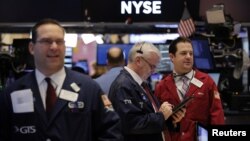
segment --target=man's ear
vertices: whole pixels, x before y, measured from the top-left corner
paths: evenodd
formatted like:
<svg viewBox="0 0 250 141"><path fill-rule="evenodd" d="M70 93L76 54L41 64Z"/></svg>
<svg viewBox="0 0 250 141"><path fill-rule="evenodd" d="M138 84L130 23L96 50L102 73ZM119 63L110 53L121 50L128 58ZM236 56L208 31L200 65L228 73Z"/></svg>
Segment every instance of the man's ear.
<svg viewBox="0 0 250 141"><path fill-rule="evenodd" d="M34 55L34 45L31 41L29 44L29 50L30 54Z"/></svg>
<svg viewBox="0 0 250 141"><path fill-rule="evenodd" d="M139 56L136 56L134 59L134 61L137 65L141 66L141 60Z"/></svg>
<svg viewBox="0 0 250 141"><path fill-rule="evenodd" d="M169 54L170 59L173 63L174 54L170 53Z"/></svg>

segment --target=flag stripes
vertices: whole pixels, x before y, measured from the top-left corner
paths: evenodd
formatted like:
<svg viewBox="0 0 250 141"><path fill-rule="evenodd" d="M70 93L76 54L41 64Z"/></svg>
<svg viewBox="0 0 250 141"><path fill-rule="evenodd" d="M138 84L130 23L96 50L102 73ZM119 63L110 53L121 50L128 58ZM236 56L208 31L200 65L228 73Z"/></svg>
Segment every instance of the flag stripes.
<svg viewBox="0 0 250 141"><path fill-rule="evenodd" d="M185 20L180 20L180 22L178 26L178 32L180 35L180 36L184 37L188 37L192 35L195 31L195 25L192 19L190 18Z"/></svg>
<svg viewBox="0 0 250 141"><path fill-rule="evenodd" d="M178 32L180 35L180 36L184 37L188 37L192 35L195 31L195 24L191 17L186 5L186 2L185 5L182 17L178 26Z"/></svg>

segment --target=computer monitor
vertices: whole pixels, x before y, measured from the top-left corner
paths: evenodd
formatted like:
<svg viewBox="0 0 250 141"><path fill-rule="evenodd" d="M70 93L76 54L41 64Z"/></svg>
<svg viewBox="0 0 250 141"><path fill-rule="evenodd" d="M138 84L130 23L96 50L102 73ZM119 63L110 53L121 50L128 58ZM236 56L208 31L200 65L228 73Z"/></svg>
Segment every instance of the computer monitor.
<svg viewBox="0 0 250 141"><path fill-rule="evenodd" d="M78 60L80 61L76 62L72 68L74 70L87 74L89 74L89 65L87 60Z"/></svg>
<svg viewBox="0 0 250 141"><path fill-rule="evenodd" d="M199 69L204 70L213 70L215 69L214 60L214 59L210 50L209 41L206 39L192 39L192 43L194 54L194 66Z"/></svg>
<svg viewBox="0 0 250 141"><path fill-rule="evenodd" d="M109 48L114 47L118 47L122 49L124 53L125 59L126 64L127 64L127 60L129 52L133 45L131 44L98 44L97 47L97 65L107 65L107 53L109 49Z"/></svg>
<svg viewBox="0 0 250 141"><path fill-rule="evenodd" d="M161 55L161 59L159 63L156 68L156 72L165 73L172 72L173 68L173 65L170 59L169 54L169 44L154 44L160 51Z"/></svg>
<svg viewBox="0 0 250 141"><path fill-rule="evenodd" d="M163 76L163 74L159 73L153 73L150 77L151 88L154 92L157 83L161 80L162 80Z"/></svg>

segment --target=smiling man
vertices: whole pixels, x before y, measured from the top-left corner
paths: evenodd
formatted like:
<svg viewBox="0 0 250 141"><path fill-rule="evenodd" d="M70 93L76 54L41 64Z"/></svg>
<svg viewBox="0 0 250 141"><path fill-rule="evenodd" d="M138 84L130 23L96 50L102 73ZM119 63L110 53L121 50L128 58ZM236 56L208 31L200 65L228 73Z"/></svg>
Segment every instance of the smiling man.
<svg viewBox="0 0 250 141"><path fill-rule="evenodd" d="M32 29L32 39L29 48L30 52L34 57L36 69L13 83L0 94L0 112L2 113L0 117L0 141L7 141L19 140L32 141L43 141L47 140L54 141L122 141L122 136L120 130L120 120L118 116L114 111L110 102L97 83L88 76L69 69L64 66L65 48L65 44L64 40L65 32L64 28L56 21L52 19L46 19L37 23ZM53 101L51 98L53 94Z"/></svg>

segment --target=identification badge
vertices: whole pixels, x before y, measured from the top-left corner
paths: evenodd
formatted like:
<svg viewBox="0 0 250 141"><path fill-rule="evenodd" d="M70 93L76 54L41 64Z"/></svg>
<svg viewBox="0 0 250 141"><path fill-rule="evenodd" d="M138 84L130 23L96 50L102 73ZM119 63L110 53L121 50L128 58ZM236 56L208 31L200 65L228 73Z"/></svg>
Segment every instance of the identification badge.
<svg viewBox="0 0 250 141"><path fill-rule="evenodd" d="M76 92L79 92L80 91L80 87L75 83L73 83L70 85L72 89Z"/></svg>
<svg viewBox="0 0 250 141"><path fill-rule="evenodd" d="M34 112L34 105L33 94L31 90L32 89L24 89L26 90L21 90L12 92L11 95L11 99L13 108L13 112L16 113L23 113Z"/></svg>
<svg viewBox="0 0 250 141"><path fill-rule="evenodd" d="M65 90L62 89L60 93L59 98L69 101L73 102L77 101L78 97L78 93L73 92Z"/></svg>
<svg viewBox="0 0 250 141"><path fill-rule="evenodd" d="M195 78L194 77L191 81L191 83L195 85L200 88L201 88L201 87L203 84L204 83L199 80Z"/></svg>
<svg viewBox="0 0 250 141"><path fill-rule="evenodd" d="M84 107L84 102L80 101L76 101L78 102L70 102L68 103L68 107L71 109L83 109Z"/></svg>

